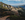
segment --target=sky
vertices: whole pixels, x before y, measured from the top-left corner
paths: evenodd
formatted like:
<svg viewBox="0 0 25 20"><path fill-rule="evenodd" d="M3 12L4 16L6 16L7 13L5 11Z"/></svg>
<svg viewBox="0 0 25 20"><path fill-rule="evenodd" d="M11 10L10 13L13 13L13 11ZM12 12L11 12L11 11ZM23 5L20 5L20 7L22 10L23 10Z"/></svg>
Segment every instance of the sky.
<svg viewBox="0 0 25 20"><path fill-rule="evenodd" d="M6 3L6 4L14 6L25 5L25 0L0 0L0 2Z"/></svg>

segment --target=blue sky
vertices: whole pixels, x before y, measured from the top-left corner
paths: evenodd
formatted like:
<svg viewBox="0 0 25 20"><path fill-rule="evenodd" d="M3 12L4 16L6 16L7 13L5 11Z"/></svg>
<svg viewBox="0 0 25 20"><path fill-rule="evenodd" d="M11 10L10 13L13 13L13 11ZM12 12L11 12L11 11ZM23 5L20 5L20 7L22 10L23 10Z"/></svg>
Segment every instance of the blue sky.
<svg viewBox="0 0 25 20"><path fill-rule="evenodd" d="M0 0L0 2L6 3L6 4L14 6L25 5L25 0Z"/></svg>

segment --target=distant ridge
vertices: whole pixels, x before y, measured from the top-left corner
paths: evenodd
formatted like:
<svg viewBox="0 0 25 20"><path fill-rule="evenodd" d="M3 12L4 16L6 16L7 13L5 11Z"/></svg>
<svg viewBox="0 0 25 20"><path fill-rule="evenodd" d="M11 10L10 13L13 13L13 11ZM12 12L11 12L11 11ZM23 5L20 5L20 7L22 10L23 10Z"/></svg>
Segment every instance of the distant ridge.
<svg viewBox="0 0 25 20"><path fill-rule="evenodd" d="M20 5L22 6L18 6L24 8L25 10L25 5ZM17 8L19 7L17 6L12 6Z"/></svg>

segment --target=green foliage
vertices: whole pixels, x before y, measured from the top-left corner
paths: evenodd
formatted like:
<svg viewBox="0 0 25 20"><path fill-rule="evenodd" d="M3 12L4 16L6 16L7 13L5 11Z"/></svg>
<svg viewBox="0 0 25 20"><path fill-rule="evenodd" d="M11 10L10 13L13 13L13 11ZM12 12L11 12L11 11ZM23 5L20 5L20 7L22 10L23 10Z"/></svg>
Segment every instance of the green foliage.
<svg viewBox="0 0 25 20"><path fill-rule="evenodd" d="M0 7L1 9L3 6L3 4L1 4Z"/></svg>
<svg viewBox="0 0 25 20"><path fill-rule="evenodd" d="M19 17L15 15L11 15L11 17L17 17L17 18Z"/></svg>

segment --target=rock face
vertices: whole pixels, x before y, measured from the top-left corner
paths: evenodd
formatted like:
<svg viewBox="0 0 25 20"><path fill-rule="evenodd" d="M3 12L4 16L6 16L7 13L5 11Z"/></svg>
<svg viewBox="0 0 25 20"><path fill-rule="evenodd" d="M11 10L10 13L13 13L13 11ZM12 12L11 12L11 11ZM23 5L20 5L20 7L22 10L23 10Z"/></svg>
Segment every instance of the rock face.
<svg viewBox="0 0 25 20"><path fill-rule="evenodd" d="M19 16L18 10L12 10L15 14L13 14Z"/></svg>

